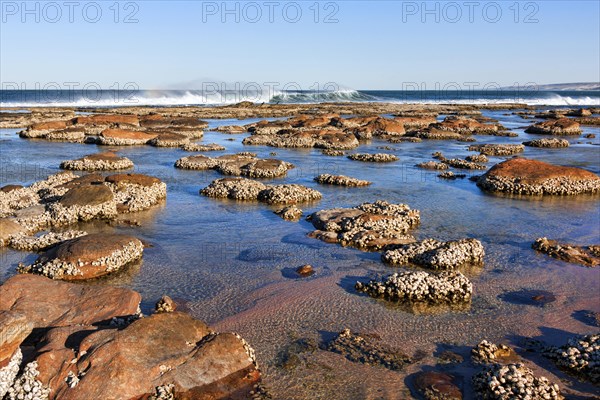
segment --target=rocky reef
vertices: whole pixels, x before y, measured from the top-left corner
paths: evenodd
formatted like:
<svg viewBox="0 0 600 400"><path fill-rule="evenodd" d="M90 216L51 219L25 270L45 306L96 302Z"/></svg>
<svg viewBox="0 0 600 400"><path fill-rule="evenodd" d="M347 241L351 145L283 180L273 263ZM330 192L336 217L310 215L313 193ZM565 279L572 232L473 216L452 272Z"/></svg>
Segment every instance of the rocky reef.
<svg viewBox="0 0 600 400"><path fill-rule="evenodd" d="M584 193L595 193L600 191L600 177L593 173L579 168L554 165L540 161L521 158L514 158L498 164L493 167L478 179L477 184L480 188L488 191L530 195L574 195Z"/></svg>
<svg viewBox="0 0 600 400"><path fill-rule="evenodd" d="M382 261L388 264L395 265L407 265L411 264L435 270L449 270L458 268L465 265L482 265L485 252L481 242L475 239L465 239L454 241L443 242L433 239L428 239L414 243L389 247L382 255Z"/></svg>
<svg viewBox="0 0 600 400"><path fill-rule="evenodd" d="M273 159L259 159L254 155L240 153L231 155L224 155L219 157L213 158L202 155L184 157L176 161L175 168L195 170L205 170L212 169L226 175L233 175L244 176L252 178L273 178L287 175L288 170L294 168L293 164L284 161Z"/></svg>
<svg viewBox="0 0 600 400"><path fill-rule="evenodd" d="M387 245L409 243L415 240L413 236L407 234L408 230L418 225L420 218L419 210L413 210L405 204L394 204L380 200L373 203L364 203L354 208L342 208L323 210L311 214L308 218L317 230L312 232L309 236L329 242L339 243L345 246L350 246L366 250L379 250Z"/></svg>
<svg viewBox="0 0 600 400"><path fill-rule="evenodd" d="M531 141L522 142L524 146L532 147L547 148L564 148L569 147L569 141L565 139L553 138L544 138L540 139L536 139Z"/></svg>
<svg viewBox="0 0 600 400"><path fill-rule="evenodd" d="M472 285L468 278L458 271L446 271L436 274L423 271L407 271L393 274L381 281L372 280L367 283L357 282L354 288L359 292L363 292L374 298L381 298L394 302L416 302L434 305L443 304L453 304L470 302L473 290Z"/></svg>
<svg viewBox="0 0 600 400"><path fill-rule="evenodd" d="M82 171L94 171L117 170L133 168L134 166L133 162L129 159L125 157L119 157L115 152L103 152L101 153L91 154L75 160L68 160L61 163L60 168L69 170Z"/></svg>
<svg viewBox="0 0 600 400"><path fill-rule="evenodd" d="M342 175L321 174L314 178L315 181L321 184L335 185L340 186L354 187L367 186L371 184L371 182L350 177Z"/></svg>

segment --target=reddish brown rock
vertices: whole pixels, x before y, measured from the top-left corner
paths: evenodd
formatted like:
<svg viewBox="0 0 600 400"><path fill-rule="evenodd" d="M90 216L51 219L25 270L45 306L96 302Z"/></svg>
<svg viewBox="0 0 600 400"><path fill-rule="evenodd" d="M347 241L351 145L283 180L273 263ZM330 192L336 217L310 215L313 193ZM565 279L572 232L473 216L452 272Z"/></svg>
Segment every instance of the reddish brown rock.
<svg viewBox="0 0 600 400"><path fill-rule="evenodd" d="M549 240L545 238L538 238L532 245L533 249L539 251L559 260L582 265L589 267L595 267L600 265L600 245L584 246L578 246L566 244L562 244L554 240Z"/></svg>
<svg viewBox="0 0 600 400"><path fill-rule="evenodd" d="M82 206L93 206L102 204L111 201L114 197L112 192L106 185L87 185L79 185L72 188L59 200L59 204L65 207Z"/></svg>
<svg viewBox="0 0 600 400"><path fill-rule="evenodd" d="M143 251L143 245L140 240L131 236L115 234L91 234L64 241L52 247L45 252L31 265L19 265L19 272L39 274L55 279L70 280L83 280L95 278L117 271L128 264L141 258Z"/></svg>
<svg viewBox="0 0 600 400"><path fill-rule="evenodd" d="M441 372L430 371L418 373L415 378L415 385L418 391L423 395L426 400L462 400L462 394L460 389L457 385L453 383L454 378L452 376Z"/></svg>
<svg viewBox="0 0 600 400"><path fill-rule="evenodd" d="M139 124L139 118L135 115L106 114L105 114L96 115L76 117L73 122L78 125L88 125L92 124L97 125L124 124L137 126Z"/></svg>
<svg viewBox="0 0 600 400"><path fill-rule="evenodd" d="M26 232L26 229L14 221L10 219L6 218L0 218L0 247L6 244L8 240L11 236Z"/></svg>
<svg viewBox="0 0 600 400"><path fill-rule="evenodd" d="M75 386L71 388L63 381L56 379L51 398L69 400L88 398L121 399L146 399L156 393L158 387L169 387L177 399L221 399L247 396L260 376L243 341L235 334L213 334L205 324L179 312L157 314L137 320L122 331L104 330L93 332L83 339L79 345L79 354L72 368L76 376L84 372ZM40 365L40 372L45 367Z"/></svg>
<svg viewBox="0 0 600 400"><path fill-rule="evenodd" d="M138 293L128 289L109 286L78 285L57 281L35 275L20 275L9 278L0 288L0 311L18 312L26 316L28 321L32 323L34 328L57 327L75 325L91 325L103 321L109 321L114 317L126 316L136 314L141 298Z"/></svg>
<svg viewBox="0 0 600 400"><path fill-rule="evenodd" d="M577 135L581 133L580 124L572 119L566 118L560 118L558 119L554 119L548 120L532 125L525 130L526 133L540 134L563 135Z"/></svg>
<svg viewBox="0 0 600 400"><path fill-rule="evenodd" d="M36 131L58 130L67 128L67 126L71 125L70 121L46 121L48 122L43 122L34 124L30 126L29 130Z"/></svg>
<svg viewBox="0 0 600 400"><path fill-rule="evenodd" d="M474 119L461 116L448 116L442 122L433 124L431 126L432 128L443 131L448 131L463 134L492 134L498 132L498 125L483 124Z"/></svg>
<svg viewBox="0 0 600 400"><path fill-rule="evenodd" d="M600 191L600 177L593 173L579 168L554 165L540 161L521 158L514 158L495 165L477 180L477 185L485 190L532 195L550 194L555 195L570 195L584 193L595 193Z"/></svg>
<svg viewBox="0 0 600 400"><path fill-rule="evenodd" d="M121 129L106 129L101 132L98 140L99 144L106 145L142 145L147 143L151 140L155 138L158 134L150 134L140 131L136 131Z"/></svg>
<svg viewBox="0 0 600 400"><path fill-rule="evenodd" d="M158 178L142 174L116 174L105 177L105 181L116 185L123 184L132 184L149 187L153 185L162 182Z"/></svg>

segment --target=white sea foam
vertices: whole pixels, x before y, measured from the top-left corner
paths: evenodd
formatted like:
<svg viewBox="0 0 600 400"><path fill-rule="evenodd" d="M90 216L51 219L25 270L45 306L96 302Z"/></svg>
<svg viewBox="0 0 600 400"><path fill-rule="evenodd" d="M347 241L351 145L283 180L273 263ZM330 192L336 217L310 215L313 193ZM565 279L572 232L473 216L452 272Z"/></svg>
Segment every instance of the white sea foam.
<svg viewBox="0 0 600 400"><path fill-rule="evenodd" d="M502 94L492 93L488 96L483 93L470 93L445 91L411 92L383 92L371 91L367 93L349 89L330 91L274 91L252 89L254 90L213 90L209 91L191 90L175 90L103 92L101 96L80 94L76 97L71 94L60 98L54 94L46 94L42 93L22 95L18 93L10 98L6 97L0 104L3 107L91 107L140 106L226 105L247 101L255 103L311 103L334 102L372 102L438 104L490 104L519 103L538 106L600 106L600 94L590 96L588 91L579 96L572 93L562 95L556 92L522 93L506 92Z"/></svg>

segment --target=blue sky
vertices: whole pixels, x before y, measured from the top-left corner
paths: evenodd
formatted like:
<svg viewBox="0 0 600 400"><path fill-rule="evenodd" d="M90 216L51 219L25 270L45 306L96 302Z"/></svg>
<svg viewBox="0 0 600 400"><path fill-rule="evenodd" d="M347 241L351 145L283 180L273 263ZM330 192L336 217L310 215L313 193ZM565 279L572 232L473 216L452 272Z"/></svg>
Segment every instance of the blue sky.
<svg viewBox="0 0 600 400"><path fill-rule="evenodd" d="M50 6L48 2L28 2L28 14L20 1L1 1L2 21L0 35L0 79L3 85L13 82L24 83L28 90L54 81L63 87L66 82L97 83L103 87L131 82L144 89L168 89L201 88L203 82L256 82L260 85L275 81L279 86L296 82L304 89L334 81L343 87L358 89L401 89L415 82L431 89L456 82L460 85L550 83L600 81L600 8L598 1L567 1L427 2L424 10L422 1L339 1L335 2L283 1L230 2L225 5L232 13L224 13L223 2L181 1L150 1L120 2L114 8L114 1L80 2L71 10L60 0ZM137 22L125 23L126 16L132 13Z"/></svg>

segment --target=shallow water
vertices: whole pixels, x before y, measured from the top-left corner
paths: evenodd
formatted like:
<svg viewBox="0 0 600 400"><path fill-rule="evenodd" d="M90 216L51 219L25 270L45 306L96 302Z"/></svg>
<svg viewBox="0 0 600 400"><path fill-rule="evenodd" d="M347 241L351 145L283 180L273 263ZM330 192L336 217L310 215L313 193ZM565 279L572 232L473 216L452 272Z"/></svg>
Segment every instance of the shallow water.
<svg viewBox="0 0 600 400"><path fill-rule="evenodd" d="M143 309L147 314L163 293L179 300L196 316L222 331L237 331L254 346L267 383L277 399L402 399L410 396L404 382L407 375L435 362L434 352L445 346L467 357L469 348L484 338L519 345L522 337L535 337L557 345L565 341L568 334L599 331L576 318L578 310L600 311L600 271L558 261L531 250L531 242L542 236L582 245L600 242L600 196L588 196L527 199L485 194L469 179L447 181L436 178L437 172L417 169L414 164L431 159L432 152L441 151L448 158L467 156L469 143L446 141L392 144L377 141L361 146L356 152L389 152L400 156L400 162L381 164L360 163L341 157L323 156L320 150L286 149L241 145L244 136L205 132L202 143L216 142L228 148L223 152L198 153L212 156L250 150L262 157L274 156L297 165L287 176L270 182L300 183L323 192L323 200L301 206L306 215L324 208L348 207L380 199L407 204L421 211L421 224L413 233L420 239L430 237L445 240L473 237L482 241L486 250L485 267L465 272L474 283L475 293L470 310L415 314L354 293L354 281L391 273L395 269L381 264L378 253L367 253L326 243L305 237L312 227L306 220L296 223L280 220L266 204L212 199L198 195L198 191L222 175L214 171L183 171L172 167L177 158L195 154L180 150L140 146L115 148L19 139L16 129L0 130L1 171L0 184L29 183L59 171L59 162L103 150L115 150L134 161L136 172L157 176L168 183L167 203L148 211L124 217L141 222L141 227L111 227L99 222L82 224L81 228L91 231L115 231L132 233L154 246L145 250L142 264L103 283L129 287L143 293ZM309 362L290 372L277 367L277 354L297 338L327 339L347 326L354 331L377 334L383 343L401 348L409 354L424 353L423 360L400 373L353 363L338 355L319 350L306 356ZM584 133L596 133L597 139L568 138L572 146L565 149L542 149L526 147L524 156L558 164L578 166L600 174L600 128L583 127ZM533 122L499 112L484 112L520 134L517 138L475 136L478 143L519 143L544 136L525 134L522 128ZM311 179L320 173L339 173L374 182L370 187L350 188L318 185ZM503 294L524 289L550 291L557 299L543 307L519 304ZM36 257L22 252L2 250L0 276L2 280L15 273L16 263ZM545 360L532 358L532 367L545 369L544 374L557 381L566 377ZM303 263L315 266L318 273L308 279L294 279L290 271ZM600 394L599 390L571 380L564 384L574 390ZM220 120L208 122L213 127L254 121ZM489 157L491 166L507 157ZM459 371L467 379L471 370L462 367ZM469 175L485 171L463 171ZM389 145L393 150L377 149Z"/></svg>

